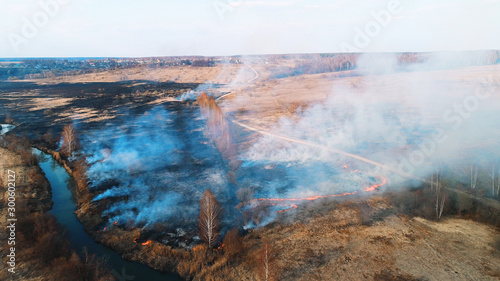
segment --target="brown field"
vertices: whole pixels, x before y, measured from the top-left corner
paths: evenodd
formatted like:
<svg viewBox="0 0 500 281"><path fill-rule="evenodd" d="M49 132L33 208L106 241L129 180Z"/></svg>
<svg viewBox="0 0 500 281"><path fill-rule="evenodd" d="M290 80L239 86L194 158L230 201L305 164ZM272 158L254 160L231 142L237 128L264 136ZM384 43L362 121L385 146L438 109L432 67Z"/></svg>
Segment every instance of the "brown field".
<svg viewBox="0 0 500 281"><path fill-rule="evenodd" d="M473 94L479 81L491 75L493 80L500 81L500 66L498 65L464 67L459 69L425 71L414 73L402 73L378 75L374 76L370 75L359 76L353 71L347 71L339 73L327 73L307 75L270 80L266 80L266 66L253 66L260 73L265 73L251 84L244 88L239 88L233 91L233 95L229 96L220 102L222 109L229 114L234 114L239 121L246 121L250 125L268 128L272 126L280 117L285 116L293 118L299 105L307 106L323 102L331 95L335 95L337 91L346 89L361 98L391 101L396 100L403 103L412 101L411 94L427 96L437 93L432 87L416 93L410 93L411 86L423 83L431 85L441 85L448 90L439 94L453 95L460 96Z"/></svg>
<svg viewBox="0 0 500 281"><path fill-rule="evenodd" d="M495 246L495 236L499 234L497 229L468 220L458 219L451 219L435 222L418 217L410 219L404 216L392 214L370 225L363 225L358 216L359 204L367 204L372 214L383 210L389 213L393 207L383 198L374 197L365 202L349 201L324 212L321 216L307 217L307 209L297 215L300 219L296 223L271 227L255 231L246 238L245 242L257 248L259 239L264 238L274 241L273 248L276 254L275 270L279 272L282 280L498 280L500 272L496 266L500 261L500 257ZM244 265L235 268L243 271ZM325 207L318 204L317 208Z"/></svg>

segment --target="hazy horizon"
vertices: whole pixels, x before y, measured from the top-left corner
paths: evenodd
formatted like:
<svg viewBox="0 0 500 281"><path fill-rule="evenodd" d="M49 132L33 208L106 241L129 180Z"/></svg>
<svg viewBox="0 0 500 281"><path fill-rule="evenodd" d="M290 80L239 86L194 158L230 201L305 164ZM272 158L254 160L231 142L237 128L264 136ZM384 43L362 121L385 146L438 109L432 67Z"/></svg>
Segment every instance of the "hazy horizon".
<svg viewBox="0 0 500 281"><path fill-rule="evenodd" d="M500 9L500 0L461 1L430 1L366 0L358 3L342 0L332 1L274 0L266 1L248 0L230 1L226 0L194 1L190 4L166 2L151 0L145 2L119 1L100 2L93 0L79 2L68 0L25 0L13 2L1 0L4 8L0 13L0 30L3 35L0 40L0 58L57 57L135 57L194 56L217 56L356 52L425 52L479 50L500 50L500 42L495 36L500 20L497 16Z"/></svg>
<svg viewBox="0 0 500 281"><path fill-rule="evenodd" d="M71 57L53 56L38 57L34 56L30 57L0 57L0 61L14 61L18 59L68 59L72 60L105 59L137 59L158 58L181 57L204 57L208 58L215 57L241 57L262 56L285 55L304 55L327 54L343 54L343 52L330 52L326 53L279 53L245 54L223 55L202 55L190 54L174 56L167 55L149 56L139 56L135 57L131 56L113 56L95 57L75 56ZM500 49L480 49L476 50L465 50L449 51L419 52L408 52L404 51L400 52L365 52L361 53L355 52L351 52L348 54L382 54L417 53L423 54L430 53L438 53L471 52L481 52L496 51L500 51Z"/></svg>

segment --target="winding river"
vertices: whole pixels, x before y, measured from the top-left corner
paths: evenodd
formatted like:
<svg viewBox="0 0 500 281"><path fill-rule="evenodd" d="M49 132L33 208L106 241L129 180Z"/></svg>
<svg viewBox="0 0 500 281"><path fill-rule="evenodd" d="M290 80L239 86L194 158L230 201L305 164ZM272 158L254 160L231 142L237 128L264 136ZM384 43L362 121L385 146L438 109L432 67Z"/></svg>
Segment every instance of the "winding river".
<svg viewBox="0 0 500 281"><path fill-rule="evenodd" d="M71 241L71 246L77 253L82 254L84 248L87 248L88 252L98 257L105 258L108 266L117 280L153 280L183 280L172 273L162 273L142 264L125 260L117 253L111 249L101 244L96 243L93 239L84 229L74 212L76 208L76 200L71 192L72 188L69 176L63 167L53 160L53 158L37 149L34 149L34 153L40 154L42 159L39 164L41 168L44 172L52 187L52 200L54 204L50 213L54 215L59 223L65 226L66 230L69 234Z"/></svg>

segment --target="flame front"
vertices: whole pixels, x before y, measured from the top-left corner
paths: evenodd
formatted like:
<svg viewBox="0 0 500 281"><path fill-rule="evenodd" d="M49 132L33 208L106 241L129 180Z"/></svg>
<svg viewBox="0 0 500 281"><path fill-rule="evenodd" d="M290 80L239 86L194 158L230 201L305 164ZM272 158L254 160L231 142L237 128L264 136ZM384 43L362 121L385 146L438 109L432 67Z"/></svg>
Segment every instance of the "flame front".
<svg viewBox="0 0 500 281"><path fill-rule="evenodd" d="M371 192L386 184L387 180L385 177L382 177L382 183L373 185L365 188L365 191L370 192Z"/></svg>
<svg viewBox="0 0 500 281"><path fill-rule="evenodd" d="M219 251L223 250L223 249L225 246L225 244L221 244L220 246L215 249L212 250L215 251Z"/></svg>
<svg viewBox="0 0 500 281"><path fill-rule="evenodd" d="M287 206L288 208L283 210L279 210L278 213L286 212L298 208L297 204L287 203L291 202L312 201L324 198L340 197L358 194L358 190L353 192L347 192L339 194L323 195L319 195L301 198L260 198L254 199L250 202L255 204L259 204L263 202L280 202L278 203L272 203L269 205L276 206ZM374 191L387 183L387 179L385 177L381 177L381 182L364 188L364 191L369 192ZM347 165L343 165L344 169L348 169ZM355 170L355 172L359 173L359 170Z"/></svg>
<svg viewBox="0 0 500 281"><path fill-rule="evenodd" d="M148 240L145 242L141 243L142 246L147 245L152 243L152 240ZM140 237L140 236L133 239L135 240L132 240L136 243L138 243L137 241Z"/></svg>

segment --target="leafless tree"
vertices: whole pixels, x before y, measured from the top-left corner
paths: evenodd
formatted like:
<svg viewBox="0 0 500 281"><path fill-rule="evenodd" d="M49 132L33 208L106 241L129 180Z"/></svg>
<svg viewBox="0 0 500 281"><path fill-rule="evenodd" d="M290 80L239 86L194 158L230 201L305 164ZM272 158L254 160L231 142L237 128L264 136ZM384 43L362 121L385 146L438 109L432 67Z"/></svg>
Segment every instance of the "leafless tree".
<svg viewBox="0 0 500 281"><path fill-rule="evenodd" d="M263 280L267 281L272 280L273 273L273 261L274 263L272 252L272 248L271 244L267 241L265 241L259 251L259 255L258 257L260 261L261 264L259 268L261 274L260 274Z"/></svg>
<svg viewBox="0 0 500 281"><path fill-rule="evenodd" d="M497 178L497 185L496 196L499 197L500 191L500 179L498 175ZM499 175L500 173L500 167L498 173Z"/></svg>
<svg viewBox="0 0 500 281"><path fill-rule="evenodd" d="M434 190L435 184L435 173L433 170L433 173L431 175L431 190Z"/></svg>
<svg viewBox="0 0 500 281"><path fill-rule="evenodd" d="M478 167L473 164L471 164L471 173L470 171L471 177L471 189L475 189L477 185L478 173Z"/></svg>
<svg viewBox="0 0 500 281"><path fill-rule="evenodd" d="M445 194L441 192L440 180L439 169L438 169L436 173L436 177L432 176L432 185L434 186L436 193L436 201L435 205L436 211L436 215L437 219L440 219L442 215L444 209L445 199ZM434 182L434 177L435 179L435 181Z"/></svg>
<svg viewBox="0 0 500 281"><path fill-rule="evenodd" d="M207 189L204 193L200 201L200 216L198 221L199 225L200 233L200 237L207 243L209 248L212 248L219 238L220 237L219 228L219 221L221 213L221 208L214 195L211 191Z"/></svg>
<svg viewBox="0 0 500 281"><path fill-rule="evenodd" d="M445 196L444 194L440 195L438 192L436 200L436 214L438 219L440 219L442 215L444 209L445 201ZM440 198L441 196L441 201L440 202Z"/></svg>
<svg viewBox="0 0 500 281"><path fill-rule="evenodd" d="M496 193L495 190L495 165L493 165L491 176L492 188L492 194L493 196L497 195L494 193Z"/></svg>
<svg viewBox="0 0 500 281"><path fill-rule="evenodd" d="M265 280L268 281L270 273L270 268L269 264L270 258L270 250L268 245L267 243L263 246L265 247L264 251L263 260L263 264L265 276Z"/></svg>
<svg viewBox="0 0 500 281"><path fill-rule="evenodd" d="M495 166L493 166L491 175L492 187L493 196L496 197L494 196L498 197L500 192L500 168L498 168L498 172Z"/></svg>
<svg viewBox="0 0 500 281"><path fill-rule="evenodd" d="M63 128L62 137L62 141L63 141L61 149L63 153L64 153L68 156L72 156L70 155L78 148L79 144L74 126L71 123Z"/></svg>

